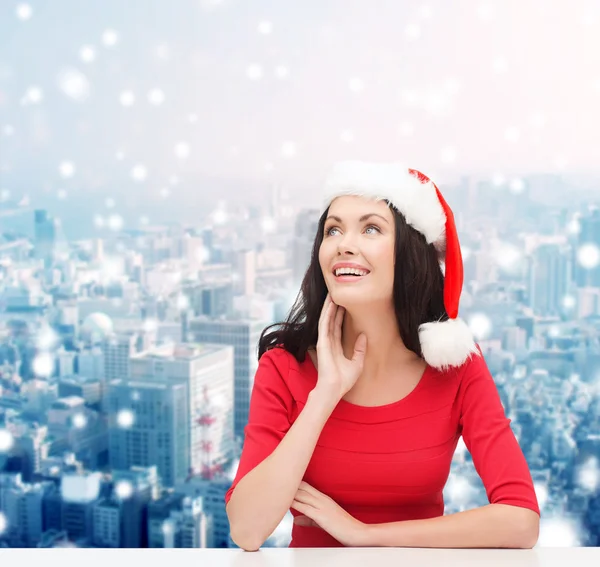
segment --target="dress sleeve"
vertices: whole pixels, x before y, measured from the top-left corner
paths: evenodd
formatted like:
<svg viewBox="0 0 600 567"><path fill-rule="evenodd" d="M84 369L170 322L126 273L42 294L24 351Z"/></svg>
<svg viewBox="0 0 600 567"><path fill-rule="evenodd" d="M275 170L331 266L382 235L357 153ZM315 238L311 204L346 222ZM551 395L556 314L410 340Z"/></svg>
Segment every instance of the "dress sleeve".
<svg viewBox="0 0 600 567"><path fill-rule="evenodd" d="M268 351L261 356L255 375L250 401L248 422L244 430L244 442L239 464L232 484L225 495L225 503L228 504L234 489L242 478L272 453L291 426L290 419L291 406L293 398L285 380L289 371L289 353L278 347Z"/></svg>
<svg viewBox="0 0 600 567"><path fill-rule="evenodd" d="M472 358L465 369L461 385L461 408L460 425L464 442L472 457L474 465L484 485L489 502L516 506L531 509L539 515L540 511L530 471L523 453L510 426L511 420L507 418L495 383L482 354Z"/></svg>

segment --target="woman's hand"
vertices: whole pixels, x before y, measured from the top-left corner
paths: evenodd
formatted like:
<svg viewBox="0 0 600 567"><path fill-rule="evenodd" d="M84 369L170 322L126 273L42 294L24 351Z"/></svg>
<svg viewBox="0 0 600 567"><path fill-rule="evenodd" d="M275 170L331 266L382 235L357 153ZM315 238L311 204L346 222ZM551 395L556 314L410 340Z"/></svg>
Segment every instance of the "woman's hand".
<svg viewBox="0 0 600 567"><path fill-rule="evenodd" d="M344 354L342 346L342 324L345 312L345 308L334 303L329 293L326 298L322 309L318 327L318 339L316 347L318 362L318 380L316 389L330 393L337 397L336 403L351 389L358 379L363 369L367 343L366 335L362 332L357 338L352 359L348 359Z"/></svg>
<svg viewBox="0 0 600 567"><path fill-rule="evenodd" d="M305 515L294 518L294 523L300 525L324 530L344 546L366 546L366 525L349 514L332 499L302 480L291 507Z"/></svg>

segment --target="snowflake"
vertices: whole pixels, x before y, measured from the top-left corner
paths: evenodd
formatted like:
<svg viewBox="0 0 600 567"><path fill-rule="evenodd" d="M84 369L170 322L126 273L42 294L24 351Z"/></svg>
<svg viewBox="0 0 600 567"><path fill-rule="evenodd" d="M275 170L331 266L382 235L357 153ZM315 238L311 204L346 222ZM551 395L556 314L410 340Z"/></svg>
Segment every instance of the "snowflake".
<svg viewBox="0 0 600 567"><path fill-rule="evenodd" d="M147 170L145 166L140 164L136 164L131 171L131 176L134 181L140 182L144 181L147 177Z"/></svg>
<svg viewBox="0 0 600 567"><path fill-rule="evenodd" d="M520 178L515 178L510 181L509 185L509 189L511 193L515 194L519 194L523 192L525 188L525 182Z"/></svg>
<svg viewBox="0 0 600 567"><path fill-rule="evenodd" d="M297 148L295 143L291 141L287 141L282 144L281 151L281 155L286 158L290 158L295 156L297 152Z"/></svg>
<svg viewBox="0 0 600 567"><path fill-rule="evenodd" d="M249 79L253 80L257 80L263 77L263 72L262 67L258 64L254 63L247 66L246 70L246 74Z"/></svg>
<svg viewBox="0 0 600 567"><path fill-rule="evenodd" d="M197 249L196 256L197 260L202 263L208 262L210 260L211 254L210 250L206 247L202 246Z"/></svg>
<svg viewBox="0 0 600 567"><path fill-rule="evenodd" d="M54 359L50 353L41 353L35 357L32 363L32 369L36 376L43 377L47 377L51 376L54 370Z"/></svg>
<svg viewBox="0 0 600 567"><path fill-rule="evenodd" d="M274 232L276 228L277 224L275 220L271 217L264 217L261 222L261 225L263 232L269 234Z"/></svg>
<svg viewBox="0 0 600 567"><path fill-rule="evenodd" d="M513 273L518 271L523 257L523 255L520 248L508 243L498 243L494 250L494 259L497 265L505 271Z"/></svg>
<svg viewBox="0 0 600 567"><path fill-rule="evenodd" d="M154 88L148 92L148 100L150 104L157 106L161 105L165 99L165 94L160 88Z"/></svg>
<svg viewBox="0 0 600 567"><path fill-rule="evenodd" d="M571 234L572 235L576 235L580 233L582 228L580 223L578 219L576 218L575 218L568 222L566 229L567 233Z"/></svg>
<svg viewBox="0 0 600 567"><path fill-rule="evenodd" d="M50 350L59 343L60 338L56 332L49 325L45 325L38 333L36 339L36 348L39 350L46 351Z"/></svg>
<svg viewBox="0 0 600 567"><path fill-rule="evenodd" d="M174 149L175 156L180 159L186 159L190 154L190 147L187 143L183 142L177 143Z"/></svg>
<svg viewBox="0 0 600 567"><path fill-rule="evenodd" d="M73 163L69 161L64 161L59 164L59 174L64 178L72 178L75 172L75 167Z"/></svg>
<svg viewBox="0 0 600 567"><path fill-rule="evenodd" d="M82 429L86 427L87 423L87 417L82 413L78 413L73 416L72 421L74 427L78 429Z"/></svg>
<svg viewBox="0 0 600 567"><path fill-rule="evenodd" d="M90 45L85 45L81 47L79 53L80 59L85 63L90 63L94 61L96 57L96 53L94 47Z"/></svg>
<svg viewBox="0 0 600 567"><path fill-rule="evenodd" d="M466 245L461 244L460 247L461 254L463 261L465 261L472 255L472 251L471 248Z"/></svg>
<svg viewBox="0 0 600 567"><path fill-rule="evenodd" d="M455 474L451 474L448 482L443 491L448 494L448 498L452 504L461 505L466 505L469 501L472 495L473 489L469 482L464 477L456 476Z"/></svg>
<svg viewBox="0 0 600 567"><path fill-rule="evenodd" d="M1 537L6 530L7 526L7 520L5 515L1 512L0 513L0 535Z"/></svg>
<svg viewBox="0 0 600 567"><path fill-rule="evenodd" d="M133 105L135 101L135 96L133 92L129 90L125 90L120 93L119 98L120 104L125 107L129 107Z"/></svg>
<svg viewBox="0 0 600 567"><path fill-rule="evenodd" d="M57 81L60 89L67 97L77 102L81 102L87 99L90 94L90 85L86 76L76 69L65 69L59 73Z"/></svg>
<svg viewBox="0 0 600 567"><path fill-rule="evenodd" d="M594 493L600 486L600 470L598 466L598 462L595 457L591 457L588 461L579 468L578 475L578 484L587 491Z"/></svg>
<svg viewBox="0 0 600 567"><path fill-rule="evenodd" d="M283 65L277 65L275 69L275 74L276 78L281 79L286 79L290 74L289 68L287 66Z"/></svg>
<svg viewBox="0 0 600 567"><path fill-rule="evenodd" d="M597 245L593 243L588 243L579 247L577 251L577 259L580 265L586 269L592 269L599 265L598 264L600 260L600 251Z"/></svg>
<svg viewBox="0 0 600 567"><path fill-rule="evenodd" d="M190 304L189 298L182 294L178 296L177 301L177 308L180 310L185 310L189 308Z"/></svg>
<svg viewBox="0 0 600 567"><path fill-rule="evenodd" d="M134 424L135 420L135 416L132 410L128 409L123 409L118 412L116 417L118 425L122 428L129 428Z"/></svg>
<svg viewBox="0 0 600 567"><path fill-rule="evenodd" d="M156 319L152 318L148 318L143 321L143 322L142 326L144 331L147 332L155 332L158 328L158 322Z"/></svg>
<svg viewBox="0 0 600 567"><path fill-rule="evenodd" d="M468 324L476 338L479 340L487 338L491 332L492 328L492 323L488 316L482 313L477 313L470 316Z"/></svg>
<svg viewBox="0 0 600 567"><path fill-rule="evenodd" d="M108 256L104 258L101 268L102 274L102 280L105 282L113 280L119 278L124 272L123 268L123 264L120 258Z"/></svg>
<svg viewBox="0 0 600 567"><path fill-rule="evenodd" d="M175 530L175 525L173 521L173 520L168 519L163 522L162 527L162 531L165 536L173 534Z"/></svg>
<svg viewBox="0 0 600 567"><path fill-rule="evenodd" d="M116 483L114 490L115 490L115 493L119 499L124 500L130 498L134 492L134 486L130 481L124 480Z"/></svg>
<svg viewBox="0 0 600 567"><path fill-rule="evenodd" d="M22 21L26 21L30 19L33 13L32 7L28 4L24 3L19 3L16 8L16 17Z"/></svg>
<svg viewBox="0 0 600 567"><path fill-rule="evenodd" d="M354 77L349 80L348 85L349 89L354 92L360 92L364 90L365 86L363 80L358 77Z"/></svg>
<svg viewBox="0 0 600 567"><path fill-rule="evenodd" d="M40 87L36 86L31 86L27 88L27 89L21 101L22 105L34 104L38 104L42 102L44 97L43 91Z"/></svg>
<svg viewBox="0 0 600 567"><path fill-rule="evenodd" d="M548 519L542 518L540 526L540 533L537 546L542 547L575 547L580 545L577 530L573 524L567 520L556 517Z"/></svg>
<svg viewBox="0 0 600 567"><path fill-rule="evenodd" d="M520 133L519 129L515 126L510 126L505 129L504 133L504 137L506 141L513 143L518 141L520 137Z"/></svg>
<svg viewBox="0 0 600 567"><path fill-rule="evenodd" d="M109 229L113 231L119 231L123 228L124 222L123 218L117 214L113 214L108 217L107 224Z"/></svg>
<svg viewBox="0 0 600 567"><path fill-rule="evenodd" d="M0 452L8 452L12 447L14 443L14 439L12 435L8 430L0 428Z"/></svg>
<svg viewBox="0 0 600 567"><path fill-rule="evenodd" d="M273 26L272 22L268 21L261 21L258 25L257 29L260 34L266 35L271 34L273 30Z"/></svg>
<svg viewBox="0 0 600 567"><path fill-rule="evenodd" d="M117 44L119 39L118 35L116 31L112 29L108 29L103 32L102 37L102 43L107 47L113 47Z"/></svg>
<svg viewBox="0 0 600 567"><path fill-rule="evenodd" d="M448 164L454 163L456 159L457 152L455 148L449 147L445 147L441 152L441 159L443 163Z"/></svg>

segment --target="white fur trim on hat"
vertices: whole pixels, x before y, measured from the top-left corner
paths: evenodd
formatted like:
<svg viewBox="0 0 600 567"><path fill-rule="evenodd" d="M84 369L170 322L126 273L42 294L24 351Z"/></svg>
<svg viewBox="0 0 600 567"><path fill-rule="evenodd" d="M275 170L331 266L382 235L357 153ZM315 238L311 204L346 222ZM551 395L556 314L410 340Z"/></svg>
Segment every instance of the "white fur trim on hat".
<svg viewBox="0 0 600 567"><path fill-rule="evenodd" d="M445 228L446 218L432 182L422 183L418 177L409 173L409 168L399 163L376 163L356 161L344 161L336 164L327 178L324 189L325 207L329 206L334 198L344 195L354 195L373 198L377 200L387 199L404 215L407 223L425 236L427 243L435 243L438 249L442 248L445 241Z"/></svg>
<svg viewBox="0 0 600 567"><path fill-rule="evenodd" d="M453 366L460 366L470 358L472 354L481 355L473 338L472 333L467 324L459 318L424 323L419 326L419 338L423 357L430 366L443 370Z"/></svg>

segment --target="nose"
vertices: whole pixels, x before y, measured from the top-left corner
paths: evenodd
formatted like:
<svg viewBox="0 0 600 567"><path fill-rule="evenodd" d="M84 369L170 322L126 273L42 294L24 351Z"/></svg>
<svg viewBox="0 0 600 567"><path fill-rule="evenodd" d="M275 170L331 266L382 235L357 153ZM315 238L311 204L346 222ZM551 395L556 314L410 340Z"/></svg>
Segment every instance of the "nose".
<svg viewBox="0 0 600 567"><path fill-rule="evenodd" d="M354 255L357 253L357 248L355 244L352 235L347 234L342 237L338 243L338 255L343 255L347 254Z"/></svg>

